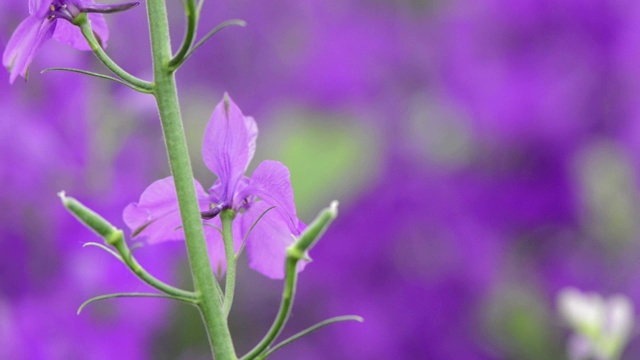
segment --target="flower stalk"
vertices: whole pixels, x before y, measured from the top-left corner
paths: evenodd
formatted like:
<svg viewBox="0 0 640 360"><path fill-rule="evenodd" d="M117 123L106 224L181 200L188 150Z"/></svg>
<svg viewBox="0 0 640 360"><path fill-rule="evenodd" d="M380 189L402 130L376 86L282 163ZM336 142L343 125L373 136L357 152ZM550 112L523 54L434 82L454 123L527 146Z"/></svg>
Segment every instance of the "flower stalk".
<svg viewBox="0 0 640 360"><path fill-rule="evenodd" d="M178 201L186 239L187 250L196 291L199 296L199 307L208 335L209 341L216 359L220 360L237 359L226 319L217 299L217 283L214 278L209 259L193 180L193 173L187 147L179 105L174 73L170 66L172 55L170 43L166 5L164 0L150 0L146 2L149 21L154 74L154 93L160 115L171 171L174 177Z"/></svg>

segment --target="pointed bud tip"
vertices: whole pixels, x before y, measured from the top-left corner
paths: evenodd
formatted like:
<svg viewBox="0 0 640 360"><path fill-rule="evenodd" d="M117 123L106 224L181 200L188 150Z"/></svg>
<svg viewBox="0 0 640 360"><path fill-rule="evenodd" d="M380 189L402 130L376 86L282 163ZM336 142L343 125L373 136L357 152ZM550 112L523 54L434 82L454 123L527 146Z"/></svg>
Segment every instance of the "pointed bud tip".
<svg viewBox="0 0 640 360"><path fill-rule="evenodd" d="M65 206L67 206L66 205L68 201L66 194L67 193L63 190L62 190L58 192L57 195Z"/></svg>
<svg viewBox="0 0 640 360"><path fill-rule="evenodd" d="M140 5L140 2L136 2L138 1L134 2L127 3L128 6L126 10L136 7Z"/></svg>
<svg viewBox="0 0 640 360"><path fill-rule="evenodd" d="M338 200L333 200L330 204L330 209L336 216L338 212L339 202Z"/></svg>

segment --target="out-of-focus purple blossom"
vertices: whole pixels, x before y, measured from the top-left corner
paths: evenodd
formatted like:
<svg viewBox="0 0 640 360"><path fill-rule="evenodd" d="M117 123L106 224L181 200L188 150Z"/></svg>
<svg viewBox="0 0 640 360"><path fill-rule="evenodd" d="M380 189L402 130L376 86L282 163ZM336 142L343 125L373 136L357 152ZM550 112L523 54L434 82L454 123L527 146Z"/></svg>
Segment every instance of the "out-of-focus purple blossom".
<svg viewBox="0 0 640 360"><path fill-rule="evenodd" d="M161 301L120 301L116 304L98 304L76 315L77 307L88 298L110 292L148 290L122 264L108 255L91 248L82 248L82 242L99 240L60 209L54 193L62 189L70 189L110 219L118 219L123 205L135 194L135 184L147 183L151 166L146 160L126 155L127 165L111 172L113 158L125 157L120 149L105 153L103 143L108 135L103 131L98 132L98 122L108 115L104 112L93 112L88 116L88 106L98 106L108 99L95 99L89 79L60 73L31 82L29 87L10 87L8 83L0 83L2 115L0 119L0 182L5 190L0 193L0 206L11 210L0 213L0 250L5 255L0 263L0 345L0 359L63 359L76 358L109 359L116 358L131 359L150 358L153 335L164 322L169 304ZM145 248L135 254L144 265L160 277L171 280L170 272L176 259L175 249L169 253L166 247L155 247L151 258ZM133 143L138 147L143 139L134 139L119 128L119 144L125 152ZM80 53L70 51L74 65L87 65ZM99 182L91 174L92 165L102 168ZM42 51L56 60L65 57L50 53L51 47ZM31 96L42 94L36 107ZM63 106L71 97L74 101L73 106ZM130 313L136 313L136 319L132 321ZM4 12L0 18L6 20Z"/></svg>
<svg viewBox="0 0 640 360"><path fill-rule="evenodd" d="M0 216L3 225L0 240L0 249L6 255L0 266L0 274L4 280L0 284L0 354L0 358L50 359L87 358L97 359L128 358L148 358L154 329L162 325L168 302L120 301L116 304L98 304L78 316L75 311L84 300L105 293L123 291L142 291L146 288L117 261L108 255L90 248L82 248L83 242L96 240L95 236L60 212L54 201L48 201L46 194L54 198L55 190L74 177L75 193L94 194L81 186L89 180L82 176L82 168L68 152L75 148L62 145L60 129L47 127L58 120L52 117L42 120L41 126L24 111L12 124L14 134L36 129L50 129L45 135L35 131L39 135L31 140L38 142L37 147L24 142L19 146L3 146L2 168L13 166L15 175L2 176L2 183L13 191L0 194L0 205L13 210ZM136 254L157 276L168 277L171 266L166 266L175 260L175 250L170 254L162 249L154 249L153 262L149 262L144 250ZM95 204L105 216L117 218L123 199L115 196ZM130 179L136 176L130 172L119 175ZM134 195L128 189L120 189L120 194ZM58 171L67 171L66 176L62 177ZM137 314L134 321L130 316L131 312ZM167 262L161 266L154 266L159 262ZM27 134L21 139L31 139ZM32 193L41 194L36 199Z"/></svg>
<svg viewBox="0 0 640 360"><path fill-rule="evenodd" d="M289 171L282 163L275 161L265 161L258 165L250 178L244 175L255 152L258 129L254 119L243 115L235 103L226 95L216 107L205 132L203 143L203 158L206 166L219 177L207 193L195 179L194 183L207 237L212 265L217 273L221 273L226 265L223 242L220 233L215 229L221 226L218 214L225 209L232 209L239 213L234 225L234 250L239 251L243 237L248 234L247 249L251 267L270 278L283 278L286 248L303 229L305 225L297 219ZM131 203L124 211L123 218L135 236L140 235L152 244L172 240L184 240L173 177L169 177L154 182L143 192L138 203ZM270 207L275 207L274 211L266 213L249 234L249 230L262 214L268 211Z"/></svg>
<svg viewBox="0 0 640 360"><path fill-rule="evenodd" d="M20 75L26 78L29 67L35 55L47 40L52 38L58 41L69 45L80 50L91 50L77 26L73 24L77 16L83 13L90 13L88 17L92 24L92 28L102 45L106 46L108 38L108 27L102 13L109 13L127 10L139 3L127 3L116 5L98 5L89 0L29 0L29 16L21 22L8 42L3 55L3 64L10 73L10 83L14 82L16 78ZM57 19L67 20L61 22Z"/></svg>

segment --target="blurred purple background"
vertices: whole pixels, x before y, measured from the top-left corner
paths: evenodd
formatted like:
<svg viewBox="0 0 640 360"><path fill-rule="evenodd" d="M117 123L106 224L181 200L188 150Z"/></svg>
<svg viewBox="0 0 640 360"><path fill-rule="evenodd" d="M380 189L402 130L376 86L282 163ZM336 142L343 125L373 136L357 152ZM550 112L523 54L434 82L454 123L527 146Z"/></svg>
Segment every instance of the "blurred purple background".
<svg viewBox="0 0 640 360"><path fill-rule="evenodd" d="M527 0L449 1L426 0L260 1L205 1L200 34L229 18L245 19L249 27L226 29L199 50L177 74L196 178L208 185L214 180L201 161L200 148L203 130L215 104L227 90L245 113L255 117L261 130L257 159L278 159L290 167L301 220L308 221L334 198L341 201L341 216L312 253L314 262L302 273L294 311L285 336L333 315L356 314L364 316L365 324L347 323L326 328L274 354L273 359L563 359L567 333L556 313L554 300L561 287L572 286L608 295L621 292L640 305L638 198L640 160L640 5L632 1ZM0 359L207 359L208 347L197 313L188 306L152 299L119 299L92 305L78 317L75 310L86 298L111 292L148 290L119 263L96 248L82 248L83 242L99 240L64 211L55 193L65 190L122 227L121 210L153 181L169 174L153 99L120 86L72 74L38 72L46 67L67 66L106 72L92 56L52 42L46 45L32 66L29 82L0 83ZM275 315L282 284L248 270L244 259L230 325L241 355L261 338ZM150 78L150 54L143 6L108 18L111 34L108 52L127 69L141 77ZM191 287L183 243L143 247L135 252L143 264L164 280ZM4 48L14 28L28 14L26 0L1 0L0 41ZM184 23L179 2L169 2L175 46L181 40ZM633 339L624 359L640 358L640 343Z"/></svg>

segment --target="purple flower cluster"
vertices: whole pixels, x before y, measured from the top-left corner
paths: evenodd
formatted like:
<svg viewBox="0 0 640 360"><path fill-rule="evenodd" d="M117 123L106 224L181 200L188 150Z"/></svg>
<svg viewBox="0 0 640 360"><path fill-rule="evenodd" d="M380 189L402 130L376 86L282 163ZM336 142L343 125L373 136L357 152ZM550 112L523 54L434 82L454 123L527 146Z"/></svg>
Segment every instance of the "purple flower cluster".
<svg viewBox="0 0 640 360"><path fill-rule="evenodd" d="M79 50L90 50L89 45L74 22L81 13L89 13L88 18L97 37L105 48L108 40L108 28L102 13L109 13L127 10L139 3L128 3L116 5L98 5L89 0L29 0L29 16L19 24L5 48L3 55L3 64L10 72L10 83L13 83L18 76L26 77L31 63L35 55L48 39L52 39L67 44ZM58 21L60 18L67 21Z"/></svg>
<svg viewBox="0 0 640 360"><path fill-rule="evenodd" d="M202 214L203 222L213 268L220 275L226 267L224 244L220 233L221 223L218 214L225 209L232 209L238 213L234 225L234 251L239 251L245 237L250 264L252 268L271 278L283 278L286 249L306 226L297 219L289 171L282 163L275 161L265 161L258 165L250 178L244 175L255 152L258 129L255 120L251 117L244 116L235 103L226 94L224 99L217 105L207 126L203 141L203 158L206 165L218 178L207 193L195 179L196 194ZM124 211L124 221L136 236L144 237L149 244L172 240L185 240L172 176L154 182L142 194L139 202L130 204ZM268 211L272 206L274 211Z"/></svg>

